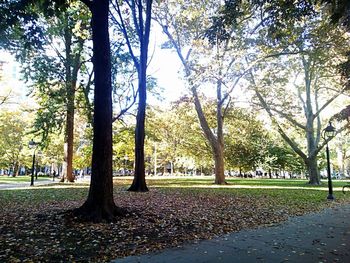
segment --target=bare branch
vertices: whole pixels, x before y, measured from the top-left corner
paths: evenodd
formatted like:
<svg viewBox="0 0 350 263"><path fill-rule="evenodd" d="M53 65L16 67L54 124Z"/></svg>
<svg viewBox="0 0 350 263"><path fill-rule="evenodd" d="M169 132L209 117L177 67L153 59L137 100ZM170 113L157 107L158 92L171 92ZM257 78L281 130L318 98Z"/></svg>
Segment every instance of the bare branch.
<svg viewBox="0 0 350 263"><path fill-rule="evenodd" d="M9 98L11 94L11 92L10 90L8 94L4 96L0 96L0 105L4 104Z"/></svg>

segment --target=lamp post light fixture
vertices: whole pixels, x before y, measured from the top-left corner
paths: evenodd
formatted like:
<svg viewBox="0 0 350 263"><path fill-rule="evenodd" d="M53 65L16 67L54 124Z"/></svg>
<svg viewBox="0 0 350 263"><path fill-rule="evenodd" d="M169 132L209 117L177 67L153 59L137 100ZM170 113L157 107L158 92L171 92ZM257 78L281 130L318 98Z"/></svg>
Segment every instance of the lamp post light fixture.
<svg viewBox="0 0 350 263"><path fill-rule="evenodd" d="M32 139L28 144L28 145L30 149L34 149L33 154L32 166L31 175L31 181L30 186L34 186L34 175L35 159L35 152L38 144Z"/></svg>
<svg viewBox="0 0 350 263"><path fill-rule="evenodd" d="M327 197L328 200L334 200L332 182L331 176L330 161L330 157L328 143L336 134L336 130L334 126L333 127L330 121L329 124L323 131L322 136L323 138L326 142L326 149L327 167L328 185L329 193Z"/></svg>

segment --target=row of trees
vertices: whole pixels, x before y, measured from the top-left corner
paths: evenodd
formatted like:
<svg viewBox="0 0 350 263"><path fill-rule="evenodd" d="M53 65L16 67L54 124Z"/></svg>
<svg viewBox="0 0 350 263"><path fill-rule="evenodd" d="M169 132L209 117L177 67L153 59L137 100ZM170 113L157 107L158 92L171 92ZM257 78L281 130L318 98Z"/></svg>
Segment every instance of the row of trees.
<svg viewBox="0 0 350 263"><path fill-rule="evenodd" d="M164 173L165 169L171 168L171 173L182 172L189 170L203 171L208 175L212 173L213 163L211 156L211 151L202 133L190 100L186 97L172 104L169 108L149 107L146 124L145 151L146 171L154 173L154 164L158 172ZM243 173L253 171L259 168L268 171L284 171L299 173L304 171L304 167L297 156L284 144L282 140L265 127L248 109L234 109L230 110L225 131L225 159L227 170L239 171ZM2 132L0 137L2 153L0 169L10 169L13 175L17 177L20 167L30 168L32 152L28 148L28 143L31 138L30 130L33 119L28 113L3 110L0 113L1 124L0 128ZM134 129L133 125L127 125L116 122L113 127L114 132L113 141L113 168L114 172L126 169L134 170ZM73 169L85 170L91 166L92 147L91 142L91 128L86 128L84 119L76 118L73 151ZM63 148L59 146L65 142L63 134L50 134L48 146L36 153L39 166L51 167L51 173L60 174L63 167L64 153ZM206 114L214 116L215 107L213 101L207 99L206 106Z"/></svg>
<svg viewBox="0 0 350 263"><path fill-rule="evenodd" d="M78 1L5 1L0 6L1 19L0 24L2 46L16 54L18 59L26 63L25 76L32 86L40 107L34 131L42 135L43 141L48 142L49 135L64 125L66 171L68 180L74 180L70 177L72 166L74 123L75 110L81 105L86 117L93 125L92 176L89 196L85 204L76 212L95 219L108 219L120 212L114 204L112 190L112 122L120 117L138 97L138 105L135 134L135 178L131 190L146 191L144 142L145 136L146 98L148 47L152 16L169 39L162 47L175 49L183 67L183 72L201 127L215 164L215 184L225 184L225 132L230 114L234 114L232 101L238 88L252 94L254 103L266 111L274 128L304 162L310 175L310 183L319 184L317 158L325 143L321 141L321 129L330 116L326 111L346 90L346 80L336 66L345 63L347 58L348 38L343 27L330 25L328 8L324 5L303 0L294 2L256 1L238 1L228 0L223 2L203 1L160 1L153 4L151 0L109 1L84 0ZM131 81L122 80L132 89L124 98L127 106L113 116L112 99L112 82L117 88L118 75L129 76ZM207 88L213 88L216 94L214 114L208 114L202 93ZM137 76L138 88L134 89L134 71ZM110 29L115 29L111 40L109 35ZM112 67L112 61L120 62ZM120 94L120 89L116 89L116 95ZM93 87L93 101L90 94Z"/></svg>

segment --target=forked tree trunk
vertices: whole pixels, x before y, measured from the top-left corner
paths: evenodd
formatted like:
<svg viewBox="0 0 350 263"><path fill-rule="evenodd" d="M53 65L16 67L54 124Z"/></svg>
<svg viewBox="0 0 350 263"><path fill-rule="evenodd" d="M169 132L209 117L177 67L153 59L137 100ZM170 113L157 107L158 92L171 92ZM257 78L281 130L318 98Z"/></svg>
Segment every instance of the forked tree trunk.
<svg viewBox="0 0 350 263"><path fill-rule="evenodd" d="M121 214L121 210L117 208L114 202L113 195L112 166L112 124L111 71L110 48L108 26L109 0L90 1L84 1L89 7L92 13L92 28L93 50L93 60L95 77L94 104L94 131L93 142L92 165L91 180L88 198L82 206L74 211L76 215L80 216L87 220L96 222L113 220L115 216Z"/></svg>
<svg viewBox="0 0 350 263"><path fill-rule="evenodd" d="M217 133L216 137L210 129L210 128L206 119L200 102L198 96L197 91L195 87L192 88L192 95L193 93L195 107L200 124L204 134L209 143L211 147L215 166L214 170L215 172L215 177L214 184L226 184L224 172L224 154L223 135L222 130L223 132L223 124L221 114L221 110L217 113L217 117L220 116L217 120L217 126L218 124Z"/></svg>

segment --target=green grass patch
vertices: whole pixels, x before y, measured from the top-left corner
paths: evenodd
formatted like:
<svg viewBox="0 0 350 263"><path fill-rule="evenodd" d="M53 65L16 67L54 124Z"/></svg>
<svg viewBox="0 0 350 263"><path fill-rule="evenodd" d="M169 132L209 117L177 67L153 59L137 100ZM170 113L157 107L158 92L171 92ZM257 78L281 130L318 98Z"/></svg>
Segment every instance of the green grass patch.
<svg viewBox="0 0 350 263"><path fill-rule="evenodd" d="M27 205L28 204L32 205L35 204L44 204L48 202L57 201L78 201L83 200L87 197L88 189L87 187L83 187L67 188L63 185L56 184L58 185L52 185L52 187L43 188L39 187L38 188L14 189L4 190L0 191L0 207L2 206L9 205L10 203ZM62 186L62 188L58 187Z"/></svg>
<svg viewBox="0 0 350 263"><path fill-rule="evenodd" d="M328 186L326 184L319 186L314 186L315 190L311 189L302 189L309 186L306 180L246 179L228 179L229 185L216 188L211 179L207 178L162 178L160 179L148 179L147 183L151 191L159 191L165 193L170 193L179 192L185 195L191 195L204 194L210 196L238 196L244 202L245 199L262 199L272 205L297 209L310 208L319 206L327 202L327 191L320 191L316 188ZM38 204L57 201L84 201L88 193L88 184L67 184L56 183L47 186L22 189L0 190L0 207L12 204ZM118 195L127 195L126 189L130 186L133 178L127 179L115 179L114 194L117 200ZM337 202L350 201L350 194L345 195L339 191L334 191ZM270 186L282 187L300 187L300 189L291 189L285 188L283 189L265 188ZM336 181L333 186L342 186L347 182L341 181ZM234 188L239 185L246 186L256 186L253 188ZM10 178L7 179L24 179L22 178ZM263 188L255 188L261 186Z"/></svg>
<svg viewBox="0 0 350 263"><path fill-rule="evenodd" d="M306 188L311 187L317 188L328 187L327 180L322 180L320 185L312 185L308 184L308 180L296 179L252 179L230 178L225 178L229 185L235 185L258 186L264 186L287 187L302 187ZM147 184L151 186L156 186L160 187L162 186L166 187L173 186L186 187L193 186L191 187L202 186L209 186L213 185L213 178L205 178L201 177L197 178L195 177L191 178L187 177L185 178L181 177L177 178L169 178L165 177L163 178L157 178L155 179L151 178L147 180ZM341 187L350 182L349 180L333 180L333 187ZM129 180L115 178L115 182L124 184L129 181L131 182L132 178Z"/></svg>

